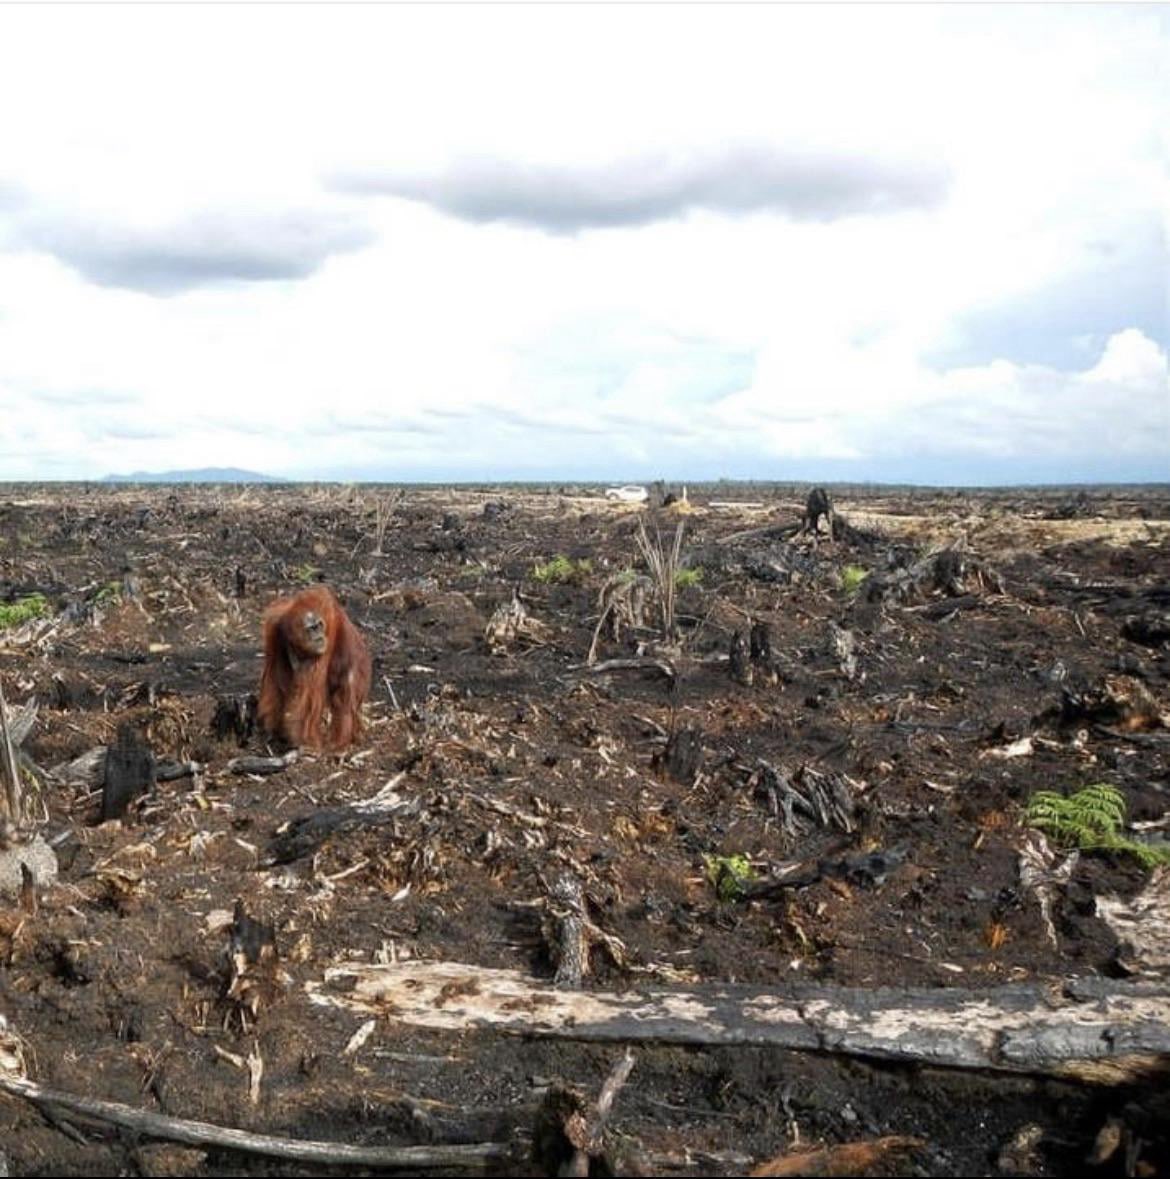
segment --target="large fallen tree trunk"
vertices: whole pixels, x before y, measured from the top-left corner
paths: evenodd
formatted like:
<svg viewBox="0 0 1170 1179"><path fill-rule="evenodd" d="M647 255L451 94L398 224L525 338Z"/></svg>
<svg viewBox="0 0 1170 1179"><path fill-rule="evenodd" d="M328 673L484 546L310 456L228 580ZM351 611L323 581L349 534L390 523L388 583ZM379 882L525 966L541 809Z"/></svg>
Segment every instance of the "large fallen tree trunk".
<svg viewBox="0 0 1170 1179"><path fill-rule="evenodd" d="M1072 979L1051 984L1019 984L984 990L949 988L871 989L803 985L765 990L726 985L687 989L647 987L620 993L566 991L518 972L439 962L348 966L326 971L325 983L308 983L311 1002L385 1017L411 1026L464 1031L478 1026L525 1035L591 1041L647 1041L712 1045L769 1045L786 1049L827 1052L948 1067L1054 1075L1095 1083L1131 1081L1170 1068L1170 982L1126 983L1095 979Z"/></svg>

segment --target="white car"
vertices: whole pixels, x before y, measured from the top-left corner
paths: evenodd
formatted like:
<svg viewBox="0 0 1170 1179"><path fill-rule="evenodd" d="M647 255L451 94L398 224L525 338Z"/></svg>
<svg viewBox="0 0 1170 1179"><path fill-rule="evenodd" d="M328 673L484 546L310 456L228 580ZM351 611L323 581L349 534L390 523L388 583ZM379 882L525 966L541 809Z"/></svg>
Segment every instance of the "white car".
<svg viewBox="0 0 1170 1179"><path fill-rule="evenodd" d="M645 502L648 498L648 490L642 485L625 485L625 486L607 488L604 495L607 499L621 502L632 503Z"/></svg>

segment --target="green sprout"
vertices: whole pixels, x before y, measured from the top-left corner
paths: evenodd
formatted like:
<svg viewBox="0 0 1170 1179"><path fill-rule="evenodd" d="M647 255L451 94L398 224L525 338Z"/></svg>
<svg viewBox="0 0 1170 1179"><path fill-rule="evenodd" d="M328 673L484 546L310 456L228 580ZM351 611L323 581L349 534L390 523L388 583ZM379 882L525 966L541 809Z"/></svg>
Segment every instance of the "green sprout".
<svg viewBox="0 0 1170 1179"><path fill-rule="evenodd" d="M95 603L99 605L113 605L119 603L122 598L122 587L120 583L116 581L111 581L104 585L98 592L95 597Z"/></svg>
<svg viewBox="0 0 1170 1179"><path fill-rule="evenodd" d="M742 898L748 885L756 878L757 874L746 855L736 854L728 856L719 856L704 854L705 875L708 881L715 889L717 895L722 902L729 902Z"/></svg>
<svg viewBox="0 0 1170 1179"><path fill-rule="evenodd" d="M847 595L851 596L857 593L862 583L869 575L869 571L858 565L847 565L842 570L840 576L841 587Z"/></svg>
<svg viewBox="0 0 1170 1179"><path fill-rule="evenodd" d="M592 571L592 561L585 559L575 561L559 553L546 563L534 565L533 574L536 580L544 584L562 584L580 581Z"/></svg>
<svg viewBox="0 0 1170 1179"><path fill-rule="evenodd" d="M700 586L703 576L703 570L700 566L693 568L679 568L675 574L675 587L680 590Z"/></svg>

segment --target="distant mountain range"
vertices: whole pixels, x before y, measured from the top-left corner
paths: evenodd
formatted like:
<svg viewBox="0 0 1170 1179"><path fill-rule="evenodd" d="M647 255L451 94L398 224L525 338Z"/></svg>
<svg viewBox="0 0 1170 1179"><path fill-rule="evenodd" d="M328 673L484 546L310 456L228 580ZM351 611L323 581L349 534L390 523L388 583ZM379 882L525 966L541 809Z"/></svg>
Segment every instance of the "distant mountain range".
<svg viewBox="0 0 1170 1179"><path fill-rule="evenodd" d="M109 474L103 477L103 482L112 483L280 483L286 480L259 473L236 468L204 468L200 469L153 472L140 471L127 474Z"/></svg>

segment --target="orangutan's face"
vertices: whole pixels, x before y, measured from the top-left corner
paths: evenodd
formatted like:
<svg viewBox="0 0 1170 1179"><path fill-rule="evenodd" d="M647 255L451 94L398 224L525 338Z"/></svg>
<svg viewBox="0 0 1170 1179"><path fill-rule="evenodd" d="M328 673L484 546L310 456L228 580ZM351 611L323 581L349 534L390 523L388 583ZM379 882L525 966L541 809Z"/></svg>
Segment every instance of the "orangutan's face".
<svg viewBox="0 0 1170 1179"><path fill-rule="evenodd" d="M327 633L324 619L315 610L307 610L301 617L298 644L306 654L317 656L323 655L327 647Z"/></svg>

